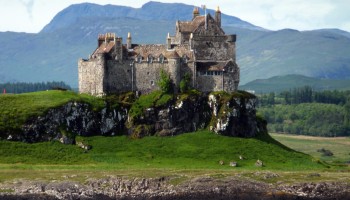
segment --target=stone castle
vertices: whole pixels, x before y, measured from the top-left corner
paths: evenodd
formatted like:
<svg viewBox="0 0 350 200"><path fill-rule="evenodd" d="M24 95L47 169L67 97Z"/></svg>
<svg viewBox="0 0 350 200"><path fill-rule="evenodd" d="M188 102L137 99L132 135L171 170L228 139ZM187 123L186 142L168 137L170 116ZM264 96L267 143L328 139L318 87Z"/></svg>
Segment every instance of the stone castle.
<svg viewBox="0 0 350 200"><path fill-rule="evenodd" d="M99 96L107 94L131 91L137 91L143 93L148 93L159 88L156 83L160 78L161 70L165 71L170 77L174 85L174 92L178 91L180 82L187 73L191 78L191 87L203 92L220 91L225 91L229 92L236 91L238 87L240 70L236 62L236 54L235 47L236 35L226 35L221 26L221 13L218 7L213 18L210 14L201 16L198 8L194 8L193 13L193 17L191 21L176 21L176 32L174 36L167 35L166 44L133 44L130 32L124 45L121 37L117 37L114 33L109 33L98 35L98 47L88 59L80 59L78 63L79 85L79 92Z"/></svg>

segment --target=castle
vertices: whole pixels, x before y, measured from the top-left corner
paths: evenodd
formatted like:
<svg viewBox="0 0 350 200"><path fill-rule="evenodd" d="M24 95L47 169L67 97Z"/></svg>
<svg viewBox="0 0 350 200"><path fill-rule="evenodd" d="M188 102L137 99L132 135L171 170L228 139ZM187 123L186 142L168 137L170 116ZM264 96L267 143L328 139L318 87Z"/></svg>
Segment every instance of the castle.
<svg viewBox="0 0 350 200"><path fill-rule="evenodd" d="M126 44L123 44L122 38L117 36L113 33L102 34L98 36L98 47L88 59L80 59L78 63L79 85L79 92L99 96L107 94L131 91L137 91L143 93L148 93L159 88L157 84L162 70L169 75L174 85L174 92L179 91L179 84L186 74L190 75L191 79L190 83L191 87L203 92L220 91L236 91L238 87L240 70L236 62L236 56L235 47L236 35L226 35L221 27L221 13L218 7L213 18L209 13L201 17L198 8L194 8L192 21L176 21L176 32L174 36L167 35L166 44L133 44L131 35L129 32L126 40Z"/></svg>

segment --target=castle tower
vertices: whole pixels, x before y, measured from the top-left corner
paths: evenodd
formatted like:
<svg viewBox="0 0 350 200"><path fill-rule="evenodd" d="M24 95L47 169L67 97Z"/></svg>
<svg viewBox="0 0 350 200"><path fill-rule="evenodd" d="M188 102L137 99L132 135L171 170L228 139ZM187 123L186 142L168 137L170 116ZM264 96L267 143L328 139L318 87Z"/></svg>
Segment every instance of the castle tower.
<svg viewBox="0 0 350 200"><path fill-rule="evenodd" d="M192 20L196 17L200 15L198 7L194 7L193 13L193 17Z"/></svg>
<svg viewBox="0 0 350 200"><path fill-rule="evenodd" d="M131 49L132 40L130 32L128 32L127 41L127 49Z"/></svg>
<svg viewBox="0 0 350 200"><path fill-rule="evenodd" d="M215 20L220 28L221 26L221 12L219 7L218 5L215 13Z"/></svg>
<svg viewBox="0 0 350 200"><path fill-rule="evenodd" d="M175 92L177 92L177 88L179 88L180 78L181 80L180 73L180 69L181 59L177 52L174 50L175 51L170 51L167 57L168 57L169 70L170 78L172 79L175 86Z"/></svg>

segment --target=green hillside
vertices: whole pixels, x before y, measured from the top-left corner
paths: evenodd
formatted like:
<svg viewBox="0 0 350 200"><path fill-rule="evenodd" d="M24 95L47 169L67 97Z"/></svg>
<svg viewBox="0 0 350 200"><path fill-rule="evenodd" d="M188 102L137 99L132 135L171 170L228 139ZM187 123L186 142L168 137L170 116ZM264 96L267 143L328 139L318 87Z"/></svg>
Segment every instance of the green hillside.
<svg viewBox="0 0 350 200"><path fill-rule="evenodd" d="M88 103L97 109L103 107L104 103L101 99L87 95L79 95L71 91L67 91L49 90L50 91L35 92L31 93L17 94L12 94L0 95L0 134L2 130L15 130L19 128L29 117L42 115L50 108L57 107L66 103L70 101L82 101Z"/></svg>
<svg viewBox="0 0 350 200"><path fill-rule="evenodd" d="M310 86L314 90L318 91L325 90L350 90L350 80L340 80L328 79L314 78L301 75L287 75L283 76L276 76L266 79L258 79L245 84L238 87L241 90L253 90L258 94L262 93L277 92L286 91L290 89L303 87L304 86Z"/></svg>
<svg viewBox="0 0 350 200"><path fill-rule="evenodd" d="M73 165L85 165L84 169L97 167L102 170L105 169L151 169L155 168L162 169L233 169L229 165L230 160L238 162L238 169L257 169L255 162L259 159L264 162L264 169L302 170L319 169L324 169L325 166L314 161L312 157L308 155L294 151L280 144L267 135L256 138L240 138L221 136L208 131L200 131L198 132L184 134L172 137L156 137L154 136L136 140L130 139L126 136L108 137L99 136L89 137L79 137L78 140L83 142L92 146L92 149L87 152L76 146L70 145L64 145L57 142L49 142L30 144L16 142L0 141L0 163L5 164L21 163L24 165L54 165L58 164ZM239 160L239 155L244 156L244 160ZM224 161L224 165L219 164L220 159Z"/></svg>

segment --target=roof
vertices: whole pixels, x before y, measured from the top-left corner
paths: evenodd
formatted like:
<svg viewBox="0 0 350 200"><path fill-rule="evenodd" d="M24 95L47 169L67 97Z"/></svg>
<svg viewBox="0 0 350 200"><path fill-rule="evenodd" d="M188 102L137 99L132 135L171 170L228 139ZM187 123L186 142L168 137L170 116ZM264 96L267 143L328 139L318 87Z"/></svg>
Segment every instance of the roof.
<svg viewBox="0 0 350 200"><path fill-rule="evenodd" d="M103 53L109 53L115 45L114 41L110 41L106 43L104 42L102 42L99 47L95 50L94 54Z"/></svg>
<svg viewBox="0 0 350 200"><path fill-rule="evenodd" d="M215 62L213 61L199 61L201 62L196 62L197 67L199 70L214 71L221 71L225 70L226 66L228 66L232 61Z"/></svg>
<svg viewBox="0 0 350 200"><path fill-rule="evenodd" d="M154 57L158 57L162 55L166 58L176 58L181 57L185 55L192 60L193 56L193 51L191 51L189 45L174 45L172 49L168 50L166 45L160 44L147 44L145 45L137 45L133 47L133 51L129 54L129 56L133 56L140 55L144 58L147 58L150 54Z"/></svg>
<svg viewBox="0 0 350 200"><path fill-rule="evenodd" d="M178 21L178 24L179 32L194 32L201 24L205 24L205 16L197 16L191 21Z"/></svg>

